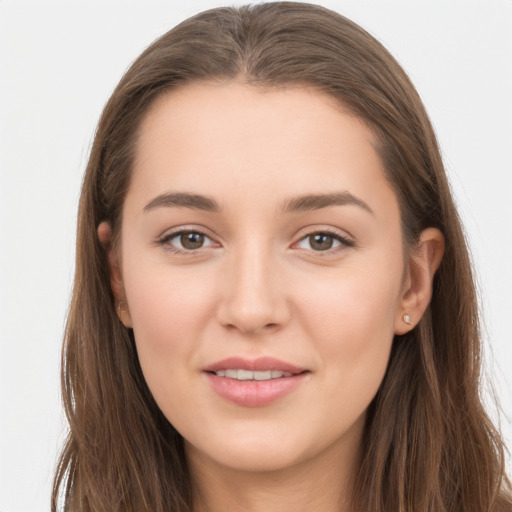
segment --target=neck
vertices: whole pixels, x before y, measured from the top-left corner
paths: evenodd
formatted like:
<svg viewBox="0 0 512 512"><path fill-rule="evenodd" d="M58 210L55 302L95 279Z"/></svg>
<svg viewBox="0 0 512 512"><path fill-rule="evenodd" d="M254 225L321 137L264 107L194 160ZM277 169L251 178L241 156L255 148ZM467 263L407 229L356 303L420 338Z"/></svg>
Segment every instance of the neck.
<svg viewBox="0 0 512 512"><path fill-rule="evenodd" d="M194 487L194 512L271 512L310 512L314 511L331 512L351 512L349 496L353 487L353 476L359 466L359 443L355 443L351 446L343 445L335 449L331 446L313 459L306 460L287 468L269 471L245 471L220 465L194 452L194 448L187 445L187 454Z"/></svg>

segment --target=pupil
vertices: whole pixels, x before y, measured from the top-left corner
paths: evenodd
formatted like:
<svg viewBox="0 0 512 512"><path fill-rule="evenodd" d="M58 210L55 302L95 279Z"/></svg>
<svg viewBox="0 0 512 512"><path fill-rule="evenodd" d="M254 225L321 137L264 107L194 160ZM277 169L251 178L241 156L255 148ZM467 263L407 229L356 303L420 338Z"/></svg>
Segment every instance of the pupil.
<svg viewBox="0 0 512 512"><path fill-rule="evenodd" d="M196 249L202 247L204 240L204 235L198 233L194 233L185 233L181 235L180 240L183 247L187 249Z"/></svg>
<svg viewBox="0 0 512 512"><path fill-rule="evenodd" d="M331 248L333 244L333 240L332 236L327 235L323 234L316 234L310 236L310 243L311 247L315 250L327 250Z"/></svg>

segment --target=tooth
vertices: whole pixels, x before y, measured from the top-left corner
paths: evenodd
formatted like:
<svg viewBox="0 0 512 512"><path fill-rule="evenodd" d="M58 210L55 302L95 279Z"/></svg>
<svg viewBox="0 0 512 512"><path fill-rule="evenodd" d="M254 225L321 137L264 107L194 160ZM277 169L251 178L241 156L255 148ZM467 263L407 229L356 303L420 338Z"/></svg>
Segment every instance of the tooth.
<svg viewBox="0 0 512 512"><path fill-rule="evenodd" d="M220 370L215 372L216 375L220 377L225 377L244 381L247 380L255 380L260 381L293 376L293 373L278 370L256 371L252 371L241 369L228 369L224 370Z"/></svg>
<svg viewBox="0 0 512 512"><path fill-rule="evenodd" d="M252 380L254 376L254 373L255 372L246 370L240 369L238 371L237 369L237 374L236 378L239 380Z"/></svg>
<svg viewBox="0 0 512 512"><path fill-rule="evenodd" d="M269 370L270 371L254 371L254 380L267 380L271 379L271 373L273 373Z"/></svg>

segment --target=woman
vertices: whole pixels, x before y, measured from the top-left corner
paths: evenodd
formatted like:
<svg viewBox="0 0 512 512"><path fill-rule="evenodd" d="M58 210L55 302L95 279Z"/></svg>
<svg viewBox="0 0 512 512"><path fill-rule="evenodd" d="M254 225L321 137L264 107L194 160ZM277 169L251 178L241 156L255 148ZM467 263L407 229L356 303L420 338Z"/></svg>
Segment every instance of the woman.
<svg viewBox="0 0 512 512"><path fill-rule="evenodd" d="M501 439L486 415L479 399L479 337L476 300L468 254L431 125L419 98L403 70L377 41L347 19L320 7L290 2L208 11L186 21L160 38L137 59L116 88L101 118L86 173L80 204L76 278L64 349L63 386L70 431L55 480L53 510L62 489L67 510L157 511L276 510L369 511L512 510Z"/></svg>

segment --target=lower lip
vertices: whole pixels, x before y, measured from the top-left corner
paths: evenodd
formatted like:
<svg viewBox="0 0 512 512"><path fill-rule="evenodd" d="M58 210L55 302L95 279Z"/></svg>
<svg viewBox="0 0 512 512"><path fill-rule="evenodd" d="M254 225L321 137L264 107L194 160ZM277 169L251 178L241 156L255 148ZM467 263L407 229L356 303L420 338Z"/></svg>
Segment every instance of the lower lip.
<svg viewBox="0 0 512 512"><path fill-rule="evenodd" d="M268 405L274 402L295 390L309 373L305 372L289 377L285 377L263 381L247 380L244 381L225 377L220 377L211 373L206 373L210 383L215 392L223 398L238 405L248 407L260 407Z"/></svg>

